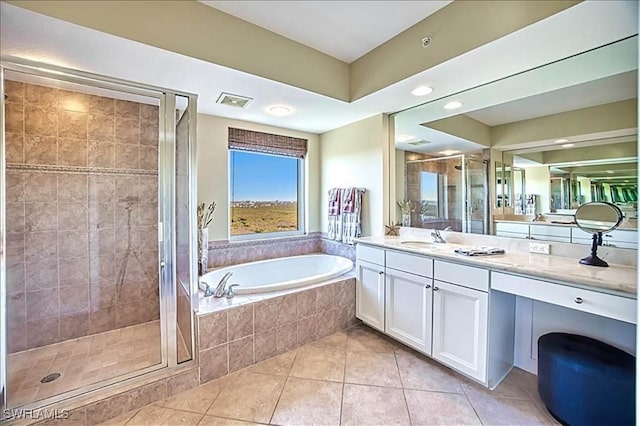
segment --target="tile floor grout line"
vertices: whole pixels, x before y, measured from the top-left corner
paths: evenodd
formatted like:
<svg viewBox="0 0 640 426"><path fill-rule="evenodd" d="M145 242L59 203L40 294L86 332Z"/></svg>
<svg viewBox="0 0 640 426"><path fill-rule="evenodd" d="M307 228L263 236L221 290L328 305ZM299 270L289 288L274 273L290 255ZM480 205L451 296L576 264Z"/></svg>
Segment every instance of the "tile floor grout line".
<svg viewBox="0 0 640 426"><path fill-rule="evenodd" d="M285 380L285 382L281 389L279 394L268 421L269 424L272 424L273 417L274 415L283 393L286 386L289 381L290 377L288 376Z"/></svg>
<svg viewBox="0 0 640 426"><path fill-rule="evenodd" d="M394 352L394 359L396 367L400 381L402 394L403 396L403 400L405 403L405 407L409 421L409 425L413 425L411 418L410 410L409 410L404 387L404 383L402 381L400 370L396 356L395 351Z"/></svg>

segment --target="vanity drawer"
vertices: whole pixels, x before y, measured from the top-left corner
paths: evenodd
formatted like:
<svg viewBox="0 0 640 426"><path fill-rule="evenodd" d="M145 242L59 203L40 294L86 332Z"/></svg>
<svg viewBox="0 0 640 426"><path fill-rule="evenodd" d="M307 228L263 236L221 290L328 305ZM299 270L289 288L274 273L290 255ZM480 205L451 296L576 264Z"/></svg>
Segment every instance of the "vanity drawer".
<svg viewBox="0 0 640 426"><path fill-rule="evenodd" d="M562 226L538 225L530 225L530 235L538 235L562 237L570 238L571 234L571 228Z"/></svg>
<svg viewBox="0 0 640 426"><path fill-rule="evenodd" d="M386 251L386 267L426 277L433 277L433 260L425 257L393 251Z"/></svg>
<svg viewBox="0 0 640 426"><path fill-rule="evenodd" d="M604 239L611 239L611 241L625 242L632 243L637 243L637 231L633 230L622 230L618 229L613 231L602 234Z"/></svg>
<svg viewBox="0 0 640 426"><path fill-rule="evenodd" d="M453 263L436 260L434 263L434 278L438 280L467 287L481 291L488 292L489 286L489 271L485 269Z"/></svg>
<svg viewBox="0 0 640 426"><path fill-rule="evenodd" d="M635 299L619 296L543 281L496 272L493 272L491 278L491 289L500 291L582 311L630 323L636 323L636 307L637 303Z"/></svg>
<svg viewBox="0 0 640 426"><path fill-rule="evenodd" d="M495 226L496 232L506 232L510 233L529 234L529 224L506 223L500 222L496 222Z"/></svg>
<svg viewBox="0 0 640 426"><path fill-rule="evenodd" d="M385 265L385 251L386 250L365 245L358 243L356 247L356 257L358 260L362 260L383 266Z"/></svg>
<svg viewBox="0 0 640 426"><path fill-rule="evenodd" d="M517 233L504 231L498 231L500 230L496 231L496 236L514 238L525 239L529 238L528 234L521 233Z"/></svg>

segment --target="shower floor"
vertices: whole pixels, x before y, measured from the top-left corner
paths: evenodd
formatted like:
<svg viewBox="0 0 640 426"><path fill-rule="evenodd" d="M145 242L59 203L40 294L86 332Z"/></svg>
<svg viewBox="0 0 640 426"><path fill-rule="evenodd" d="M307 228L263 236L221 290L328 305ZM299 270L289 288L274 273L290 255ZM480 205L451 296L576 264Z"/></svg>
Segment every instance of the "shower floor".
<svg viewBox="0 0 640 426"><path fill-rule="evenodd" d="M161 363L160 328L160 321L153 321L41 347L8 355L8 405L14 407L40 400L94 383L109 379ZM40 383L44 376L60 372L60 377L48 383Z"/></svg>

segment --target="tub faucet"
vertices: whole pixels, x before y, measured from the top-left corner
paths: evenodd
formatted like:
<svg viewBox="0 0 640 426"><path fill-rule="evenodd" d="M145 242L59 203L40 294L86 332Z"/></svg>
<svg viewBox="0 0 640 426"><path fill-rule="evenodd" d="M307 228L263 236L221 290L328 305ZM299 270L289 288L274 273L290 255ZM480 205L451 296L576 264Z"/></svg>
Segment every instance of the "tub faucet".
<svg viewBox="0 0 640 426"><path fill-rule="evenodd" d="M214 297L219 298L220 298L226 295L227 291L225 287L227 282L229 279L233 274L233 272L227 272L220 281L217 286L213 294Z"/></svg>
<svg viewBox="0 0 640 426"><path fill-rule="evenodd" d="M434 230L431 234L435 243L446 243L439 230Z"/></svg>
<svg viewBox="0 0 640 426"><path fill-rule="evenodd" d="M201 281L199 281L198 284L198 288L204 292L204 297L209 297L213 295L214 293L210 285L205 282Z"/></svg>
<svg viewBox="0 0 640 426"><path fill-rule="evenodd" d="M444 228L443 231L450 231L454 228L452 226L448 226Z"/></svg>

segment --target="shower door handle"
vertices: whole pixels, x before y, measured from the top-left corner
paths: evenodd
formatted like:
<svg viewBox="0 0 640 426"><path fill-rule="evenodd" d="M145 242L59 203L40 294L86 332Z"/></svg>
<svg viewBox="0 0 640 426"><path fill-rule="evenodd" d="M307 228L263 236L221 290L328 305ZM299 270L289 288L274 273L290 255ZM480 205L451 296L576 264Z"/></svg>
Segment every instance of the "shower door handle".
<svg viewBox="0 0 640 426"><path fill-rule="evenodd" d="M161 261L160 263L160 267L163 268L164 268L166 264L165 261Z"/></svg>

